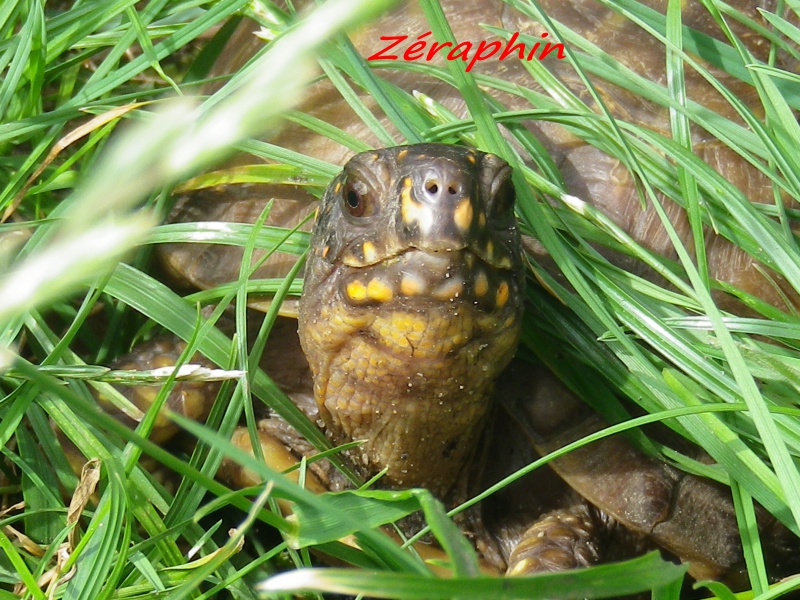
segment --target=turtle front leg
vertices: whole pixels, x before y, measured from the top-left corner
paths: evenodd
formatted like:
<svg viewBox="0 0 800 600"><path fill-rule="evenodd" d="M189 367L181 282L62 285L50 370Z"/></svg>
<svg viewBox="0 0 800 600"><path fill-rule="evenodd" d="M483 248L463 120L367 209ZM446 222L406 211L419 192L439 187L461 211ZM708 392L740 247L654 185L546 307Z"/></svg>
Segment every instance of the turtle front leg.
<svg viewBox="0 0 800 600"><path fill-rule="evenodd" d="M522 538L511 552L508 561L507 576L516 576L578 568L590 566L598 561L600 556L597 525L591 509L585 502L579 502L574 505L548 513L523 533Z"/></svg>
<svg viewBox="0 0 800 600"><path fill-rule="evenodd" d="M302 456L312 456L316 450L307 442L287 423L278 416L260 420L257 435L257 441L266 465L276 472L285 472L288 477L294 481L299 482L301 473L298 467ZM327 461L311 465L303 474L303 486L316 494L344 487L344 481ZM224 459L218 475L221 480L235 489L258 486L264 482L254 472L229 459ZM250 434L246 427L237 427L231 438L232 444L251 455L255 455Z"/></svg>

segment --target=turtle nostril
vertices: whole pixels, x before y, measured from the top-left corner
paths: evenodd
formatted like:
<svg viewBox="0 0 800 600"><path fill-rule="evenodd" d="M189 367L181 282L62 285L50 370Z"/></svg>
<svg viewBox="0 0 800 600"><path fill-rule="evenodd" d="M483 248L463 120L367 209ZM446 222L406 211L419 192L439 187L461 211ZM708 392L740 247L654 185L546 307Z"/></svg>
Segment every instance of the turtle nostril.
<svg viewBox="0 0 800 600"><path fill-rule="evenodd" d="M458 184L454 183L451 183L448 188L448 191L450 195L455 195L459 192L459 188Z"/></svg>
<svg viewBox="0 0 800 600"><path fill-rule="evenodd" d="M426 191L431 194L436 194L438 191L438 183L434 180L428 180L425 185Z"/></svg>

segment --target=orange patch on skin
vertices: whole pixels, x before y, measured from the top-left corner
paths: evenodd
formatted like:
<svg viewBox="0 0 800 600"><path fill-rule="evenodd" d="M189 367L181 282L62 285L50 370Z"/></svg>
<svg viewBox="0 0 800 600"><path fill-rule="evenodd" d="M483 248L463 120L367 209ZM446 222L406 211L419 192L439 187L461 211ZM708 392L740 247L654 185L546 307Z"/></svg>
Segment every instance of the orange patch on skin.
<svg viewBox="0 0 800 600"><path fill-rule="evenodd" d="M401 197L402 205L405 209L406 204L413 203L415 204L414 200L411 197L411 189L413 185L411 178L405 178L403 184L403 188L401 192ZM403 216L404 220L406 219L405 213Z"/></svg>
<svg viewBox="0 0 800 600"><path fill-rule="evenodd" d="M469 228L473 219L473 208L469 198L466 198L461 201L455 209L453 216L454 221L456 225L462 232L466 232Z"/></svg>
<svg viewBox="0 0 800 600"><path fill-rule="evenodd" d="M508 283L504 281L500 283L497 290L496 297L496 304L497 308L503 308L509 300L510 293L510 289Z"/></svg>
<svg viewBox="0 0 800 600"><path fill-rule="evenodd" d="M362 301L366 300L367 296L367 289L360 280L355 280L348 283L346 287L346 291L349 298L355 301Z"/></svg>
<svg viewBox="0 0 800 600"><path fill-rule="evenodd" d="M393 298L394 293L391 287L384 282L377 278L370 281L367 285L367 296L372 300L379 302L387 302Z"/></svg>
<svg viewBox="0 0 800 600"><path fill-rule="evenodd" d="M412 198L411 191L414 182L409 178L405 178L401 195L401 215L403 222L408 225L417 224L423 233L430 231L434 221L434 215L430 209Z"/></svg>

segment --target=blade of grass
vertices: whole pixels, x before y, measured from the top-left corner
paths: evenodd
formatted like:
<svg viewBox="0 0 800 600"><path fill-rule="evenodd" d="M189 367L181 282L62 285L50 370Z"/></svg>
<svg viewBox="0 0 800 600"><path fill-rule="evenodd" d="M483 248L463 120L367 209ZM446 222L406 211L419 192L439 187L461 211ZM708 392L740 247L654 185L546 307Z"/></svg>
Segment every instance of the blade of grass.
<svg viewBox="0 0 800 600"><path fill-rule="evenodd" d="M683 62L679 54L672 51L672 47L682 50L683 44L681 26L681 4L674 0L670 0L667 10L666 37L668 41L666 60L666 72L669 92L676 104L685 107L687 100L683 67ZM697 268L701 279L707 289L709 278L705 247L705 237L699 203L700 201L696 181L682 167L678 166L678 178L680 187L687 206L687 212L694 242L694 255L697 260ZM685 113L670 108L670 121L673 139L691 152L692 148L691 135L688 118Z"/></svg>
<svg viewBox="0 0 800 600"><path fill-rule="evenodd" d="M433 598L486 598L507 599L524 597L531 600L556 597L565 599L600 598L610 595L617 597L664 586L682 578L686 568L663 562L654 552L643 557L625 563L575 570L568 573L544 574L530 577L508 578L490 578L482 577L422 580L403 573L375 573L336 569L312 569L289 572L269 579L260 586L260 590L274 597L280 592L323 591L346 594L363 594L378 598L428 599Z"/></svg>

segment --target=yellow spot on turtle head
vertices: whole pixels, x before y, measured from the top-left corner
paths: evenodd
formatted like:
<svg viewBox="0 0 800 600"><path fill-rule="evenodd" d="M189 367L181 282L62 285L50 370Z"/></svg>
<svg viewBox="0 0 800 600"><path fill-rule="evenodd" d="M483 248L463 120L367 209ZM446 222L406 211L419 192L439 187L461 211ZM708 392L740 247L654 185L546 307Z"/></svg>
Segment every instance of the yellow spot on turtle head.
<svg viewBox="0 0 800 600"><path fill-rule="evenodd" d="M373 263L377 261L378 255L377 250L375 246L372 242L368 241L364 242L362 247L364 260L367 263Z"/></svg>
<svg viewBox="0 0 800 600"><path fill-rule="evenodd" d="M408 150L406 149L402 149L397 155L397 160L400 161L404 160L407 155L408 155Z"/></svg>
<svg viewBox="0 0 800 600"><path fill-rule="evenodd" d="M489 288L489 284L488 279L484 271L480 271L477 275L475 279L474 292L477 297L483 297L488 292Z"/></svg>
<svg viewBox="0 0 800 600"><path fill-rule="evenodd" d="M488 258L492 258L494 254L494 248L493 241L489 240L486 245L486 254Z"/></svg>
<svg viewBox="0 0 800 600"><path fill-rule="evenodd" d="M510 290L509 286L507 282L503 281L498 287L496 294L496 304L497 308L503 308L507 303L509 299L510 294Z"/></svg>
<svg viewBox="0 0 800 600"><path fill-rule="evenodd" d="M371 300L379 302L387 302L393 298L393 289L383 281L377 278L373 278L367 285L367 295Z"/></svg>
<svg viewBox="0 0 800 600"><path fill-rule="evenodd" d="M475 164L476 163L476 159L474 154L471 152L470 152L466 154L467 161L468 160L471 164Z"/></svg>
<svg viewBox="0 0 800 600"><path fill-rule="evenodd" d="M339 182L337 182L334 188L334 193L337 194L339 193L342 187L342 184L340 180Z"/></svg>
<svg viewBox="0 0 800 600"><path fill-rule="evenodd" d="M323 249L321 253L322 257L325 258L326 258L329 253L330 249L330 245L326 245Z"/></svg>
<svg viewBox="0 0 800 600"><path fill-rule="evenodd" d="M401 192L401 215L403 222L407 225L418 224L423 233L429 231L433 221L433 215L431 211L411 197L411 191L413 184L410 178L405 178L403 185L403 189Z"/></svg>
<svg viewBox="0 0 800 600"><path fill-rule="evenodd" d="M347 284L346 288L346 292L349 298L354 301L362 301L366 300L367 296L367 289L364 285L360 280L353 280Z"/></svg>
<svg viewBox="0 0 800 600"><path fill-rule="evenodd" d="M418 210L418 205L411 196L412 182L410 178L405 178L403 184L403 188L401 192L401 213L403 221L407 224L411 224L415 221Z"/></svg>
<svg viewBox="0 0 800 600"><path fill-rule="evenodd" d="M400 290L403 295L410 296L418 295L424 292L425 288L425 282L421 277L407 273L403 275L400 284Z"/></svg>
<svg viewBox="0 0 800 600"><path fill-rule="evenodd" d="M473 219L473 208L469 198L464 198L456 207L453 216L455 224L462 232L468 231Z"/></svg>

